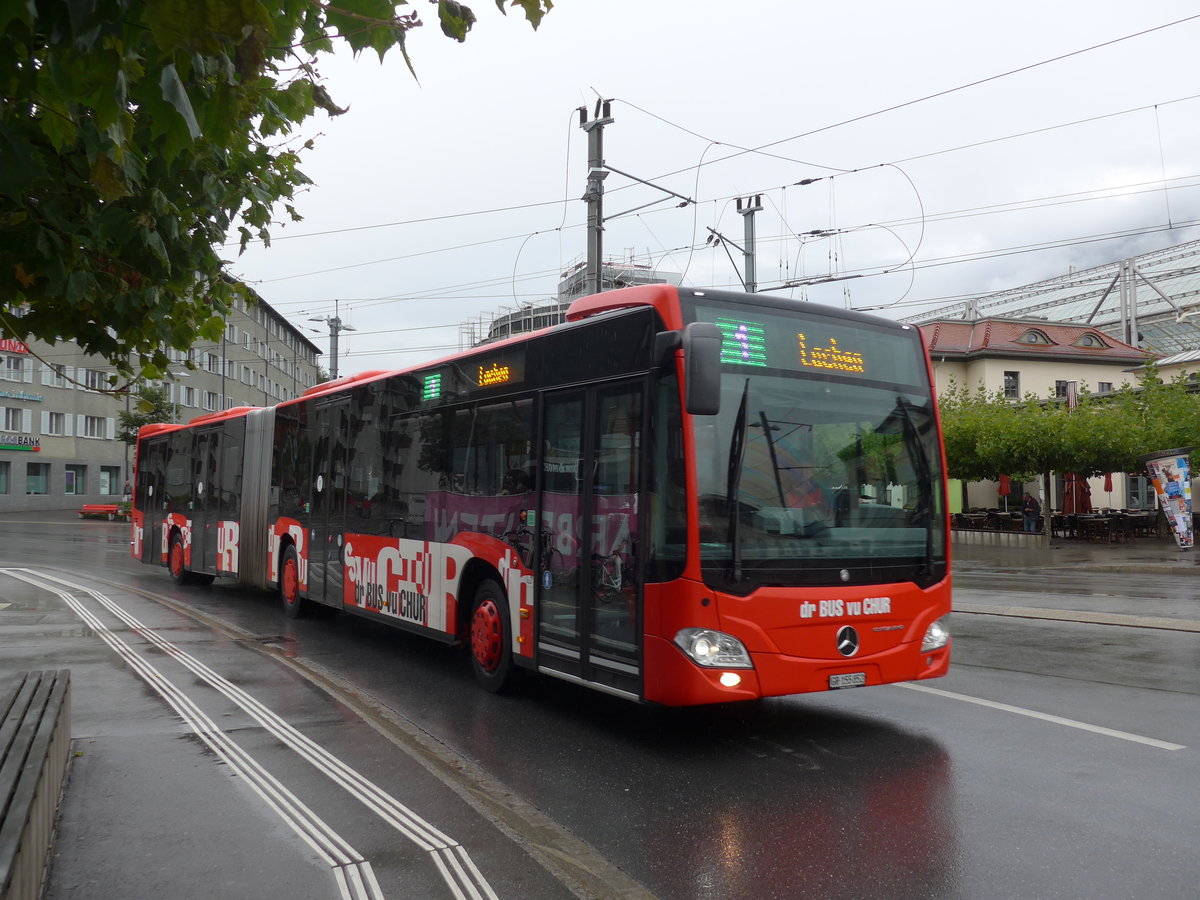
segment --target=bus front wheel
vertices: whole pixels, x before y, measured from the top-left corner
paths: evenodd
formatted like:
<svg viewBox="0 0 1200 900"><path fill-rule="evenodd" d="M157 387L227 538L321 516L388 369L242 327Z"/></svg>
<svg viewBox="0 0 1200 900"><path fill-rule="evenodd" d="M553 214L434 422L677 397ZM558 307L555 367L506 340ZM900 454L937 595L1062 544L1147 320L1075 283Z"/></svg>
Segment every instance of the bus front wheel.
<svg viewBox="0 0 1200 900"><path fill-rule="evenodd" d="M510 626L507 614L507 602L503 589L495 580L485 579L476 590L469 627L472 668L479 684L490 692L497 692L503 689L509 681L512 673L512 644Z"/></svg>
<svg viewBox="0 0 1200 900"><path fill-rule="evenodd" d="M294 545L290 545L285 549L282 561L279 585L279 591L285 615L289 618L294 619L304 615L308 610L309 602L300 595L300 585L298 555Z"/></svg>

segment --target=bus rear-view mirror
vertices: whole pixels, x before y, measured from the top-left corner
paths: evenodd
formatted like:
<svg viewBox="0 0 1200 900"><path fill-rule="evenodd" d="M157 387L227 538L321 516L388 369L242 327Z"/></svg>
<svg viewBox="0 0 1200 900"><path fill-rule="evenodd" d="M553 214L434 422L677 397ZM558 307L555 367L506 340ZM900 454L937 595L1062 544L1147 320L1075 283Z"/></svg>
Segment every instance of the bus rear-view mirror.
<svg viewBox="0 0 1200 900"><path fill-rule="evenodd" d="M720 352L722 337L721 329L713 323L694 322L685 327L683 338L685 373L685 405L688 413L694 415L716 415L720 408Z"/></svg>

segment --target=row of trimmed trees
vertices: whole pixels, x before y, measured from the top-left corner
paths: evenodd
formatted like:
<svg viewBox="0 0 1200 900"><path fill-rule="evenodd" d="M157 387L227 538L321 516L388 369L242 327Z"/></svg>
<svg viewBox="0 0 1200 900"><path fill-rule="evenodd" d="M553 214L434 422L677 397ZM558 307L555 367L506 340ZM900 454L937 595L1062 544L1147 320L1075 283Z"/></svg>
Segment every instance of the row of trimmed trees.
<svg viewBox="0 0 1200 900"><path fill-rule="evenodd" d="M1031 481L1045 472L1074 472L1087 477L1111 472L1140 473L1146 469L1140 457L1152 452L1200 444L1200 394L1193 392L1196 385L1184 374L1164 383L1152 365L1146 368L1139 384L1110 393L1095 394L1083 388L1076 406L1069 408L1066 400L1040 398L1030 394L1015 402L981 388L972 390L953 383L939 398L949 477L966 481L997 480L1002 473L1018 481Z"/></svg>

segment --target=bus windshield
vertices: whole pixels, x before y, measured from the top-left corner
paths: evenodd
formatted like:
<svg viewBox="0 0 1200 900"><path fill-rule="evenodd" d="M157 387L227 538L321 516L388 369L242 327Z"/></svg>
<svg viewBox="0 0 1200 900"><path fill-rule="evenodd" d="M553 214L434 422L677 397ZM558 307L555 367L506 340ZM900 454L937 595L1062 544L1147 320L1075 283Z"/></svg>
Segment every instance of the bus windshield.
<svg viewBox="0 0 1200 900"><path fill-rule="evenodd" d="M946 574L942 476L932 398L917 337L894 328L865 330L862 325L805 316L803 320L765 312L748 320L742 308L736 321L702 309L700 317L720 324L729 353L748 352L765 364L742 362L723 352L720 414L695 418L701 560L706 582L718 589L743 594L763 585L810 585L909 581L928 586ZM834 352L823 365L810 365L817 347ZM766 326L758 338L746 324Z"/></svg>

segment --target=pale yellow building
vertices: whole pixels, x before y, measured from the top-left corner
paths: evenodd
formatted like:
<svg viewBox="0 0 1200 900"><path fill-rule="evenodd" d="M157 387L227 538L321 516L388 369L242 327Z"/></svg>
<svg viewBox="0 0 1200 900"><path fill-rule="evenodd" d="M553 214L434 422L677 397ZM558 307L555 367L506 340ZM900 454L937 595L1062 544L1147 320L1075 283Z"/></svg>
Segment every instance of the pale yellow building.
<svg viewBox="0 0 1200 900"><path fill-rule="evenodd" d="M1154 356L1094 328L1030 318L988 318L969 321L958 319L937 320L920 325L931 355L937 389L941 394L956 385L973 391L981 387L1015 401L1028 396L1067 399L1082 392L1104 394L1138 382L1138 369ZM1116 473L1109 478L1090 479L1091 503L1097 508L1155 508L1153 490L1145 476ZM1038 494L1038 485L1013 484L1006 502L997 482L978 482L962 486L962 497L951 496L952 508L999 507L1020 503L1024 490ZM1062 475L1054 475L1050 509L1062 508Z"/></svg>

